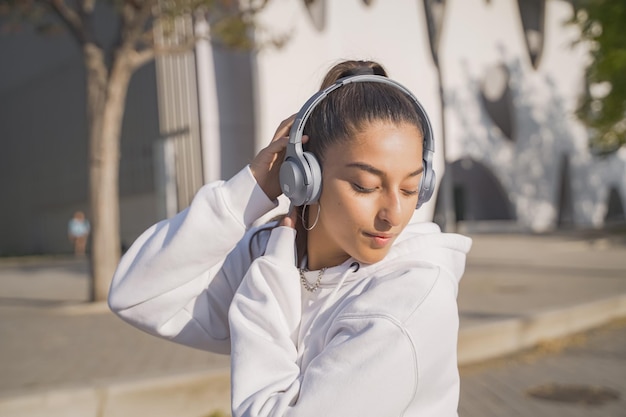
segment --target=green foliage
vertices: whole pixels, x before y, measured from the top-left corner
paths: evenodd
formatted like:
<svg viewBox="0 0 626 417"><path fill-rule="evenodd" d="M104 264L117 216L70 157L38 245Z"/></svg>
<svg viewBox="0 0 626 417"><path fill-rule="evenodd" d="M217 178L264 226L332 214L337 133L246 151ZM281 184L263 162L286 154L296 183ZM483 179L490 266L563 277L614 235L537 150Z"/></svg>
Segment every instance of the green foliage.
<svg viewBox="0 0 626 417"><path fill-rule="evenodd" d="M0 33L13 33L22 31L25 24L32 27L39 32L45 34L52 34L62 32L62 27L55 22L51 17L50 10L46 5L34 0L0 0Z"/></svg>
<svg viewBox="0 0 626 417"><path fill-rule="evenodd" d="M591 62L586 71L587 87L580 100L577 116L589 127L592 134L589 147L598 154L606 154L614 152L626 143L626 31L626 0L579 0L574 2L575 14L572 22L578 25L581 31L581 39L589 44Z"/></svg>
<svg viewBox="0 0 626 417"><path fill-rule="evenodd" d="M160 2L157 14L158 23L166 34L171 35L176 32L176 27L178 20L181 16L189 16L202 12L207 17L211 27L211 37L214 42L235 49L251 49L254 45L251 35L255 26L254 15L263 6L255 7L252 2L250 8L240 9L236 0L167 0Z"/></svg>
<svg viewBox="0 0 626 417"><path fill-rule="evenodd" d="M98 4L116 12L120 20L119 33L120 37L139 33L133 47L138 50L155 47L155 52L168 52L163 46L154 44L153 29L158 27L169 40L167 44L175 44L177 48L169 48L169 52L176 53L192 47L195 41L193 32L183 22L193 16L204 16L210 23L212 41L229 48L246 49L262 46L255 43L252 36L255 29L259 29L254 18L267 5L268 0L253 0L245 2L245 7L237 0L0 0L0 32L19 32L26 26L34 27L38 32L51 33L68 30L80 41L93 38L90 33L85 32L92 30L91 22L96 19L102 9ZM280 46L285 38L276 38L269 42L275 46ZM145 18L147 9L149 18Z"/></svg>

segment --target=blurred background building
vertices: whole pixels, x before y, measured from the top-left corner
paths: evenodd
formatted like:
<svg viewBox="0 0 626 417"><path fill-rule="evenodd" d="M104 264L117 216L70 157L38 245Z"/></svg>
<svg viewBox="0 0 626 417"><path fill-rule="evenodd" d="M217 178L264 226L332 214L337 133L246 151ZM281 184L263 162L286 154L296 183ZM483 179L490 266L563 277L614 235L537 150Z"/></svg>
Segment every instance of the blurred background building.
<svg viewBox="0 0 626 417"><path fill-rule="evenodd" d="M234 52L203 43L187 54L159 58L134 75L129 92L123 129L120 176L122 242L127 246L148 226L186 207L197 189L204 183L234 175L270 140L279 122L296 111L318 87L327 69L342 59L373 59L383 64L392 78L411 88L430 114L436 139L436 173L445 186L419 213L423 220L452 221L460 231L544 231L566 228L597 228L624 220L626 199L626 148L603 158L589 152L587 131L574 115L578 96L585 84L586 45L573 43L580 37L576 26L566 24L574 9L566 0L394 0L271 0L261 15L257 38L262 44L265 37L289 35L283 48L264 48L257 52ZM0 255L71 252L66 230L68 218L79 208L89 213L84 73L79 51L68 36L41 37L31 32L0 38ZM187 30L202 30L190 20ZM454 216L444 216L448 206Z"/></svg>

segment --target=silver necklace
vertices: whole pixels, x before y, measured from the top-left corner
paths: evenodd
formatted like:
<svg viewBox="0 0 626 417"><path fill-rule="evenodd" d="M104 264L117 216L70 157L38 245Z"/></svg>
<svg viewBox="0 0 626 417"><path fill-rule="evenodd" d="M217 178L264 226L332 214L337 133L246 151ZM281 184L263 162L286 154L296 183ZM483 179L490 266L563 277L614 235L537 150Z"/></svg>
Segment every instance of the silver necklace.
<svg viewBox="0 0 626 417"><path fill-rule="evenodd" d="M320 268L317 279L313 285L310 285L306 279L305 275L304 274L305 270L301 268L299 268L300 280L303 286L306 290L310 292L314 292L317 291L321 284L321 280L327 268L325 267L321 269Z"/></svg>

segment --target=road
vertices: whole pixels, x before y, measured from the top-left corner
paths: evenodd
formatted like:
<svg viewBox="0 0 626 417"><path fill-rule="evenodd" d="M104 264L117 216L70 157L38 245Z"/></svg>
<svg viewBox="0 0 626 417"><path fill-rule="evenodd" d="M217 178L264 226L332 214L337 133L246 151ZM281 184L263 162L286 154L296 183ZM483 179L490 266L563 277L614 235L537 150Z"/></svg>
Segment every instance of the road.
<svg viewBox="0 0 626 417"><path fill-rule="evenodd" d="M508 357L461 368L461 398L459 410L459 417L626 417L626 319L621 319L594 330L550 342L531 350Z"/></svg>

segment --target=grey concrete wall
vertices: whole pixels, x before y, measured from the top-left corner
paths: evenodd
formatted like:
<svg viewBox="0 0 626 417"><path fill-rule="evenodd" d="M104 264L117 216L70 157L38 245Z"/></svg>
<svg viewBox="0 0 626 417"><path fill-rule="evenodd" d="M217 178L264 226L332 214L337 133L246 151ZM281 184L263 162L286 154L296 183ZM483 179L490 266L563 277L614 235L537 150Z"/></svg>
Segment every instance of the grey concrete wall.
<svg viewBox="0 0 626 417"><path fill-rule="evenodd" d="M20 255L42 253L63 253L72 251L67 238L67 222L75 210L82 209L89 215L87 164L87 131L85 119L85 89L81 55L69 36L39 36L27 30L22 33L0 36L0 133L0 255ZM156 220L155 215L152 143L158 138L158 125L154 66L147 66L137 73L131 83L123 129L120 176L122 234L125 241L129 240Z"/></svg>

